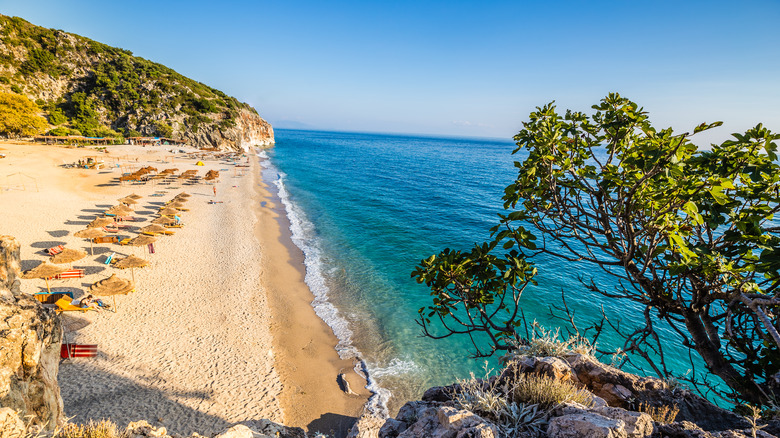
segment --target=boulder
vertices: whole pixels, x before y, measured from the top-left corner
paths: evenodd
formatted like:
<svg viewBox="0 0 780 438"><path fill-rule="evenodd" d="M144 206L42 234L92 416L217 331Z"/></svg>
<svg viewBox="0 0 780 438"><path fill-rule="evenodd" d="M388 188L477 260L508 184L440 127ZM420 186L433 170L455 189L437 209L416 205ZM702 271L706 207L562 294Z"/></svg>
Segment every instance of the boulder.
<svg viewBox="0 0 780 438"><path fill-rule="evenodd" d="M384 429L385 419L366 413L365 413L360 416L350 429L347 438L376 438L380 436L389 436L396 437L400 431L392 435L380 435ZM386 433L392 433L389 429Z"/></svg>
<svg viewBox="0 0 780 438"><path fill-rule="evenodd" d="M11 236L0 236L0 405L18 411L20 418L29 417L32 425L42 426L46 429L50 430L63 424L63 405L57 380L62 329L58 318L54 312L44 308L40 303L31 296L21 292L19 288L20 266L18 241Z"/></svg>

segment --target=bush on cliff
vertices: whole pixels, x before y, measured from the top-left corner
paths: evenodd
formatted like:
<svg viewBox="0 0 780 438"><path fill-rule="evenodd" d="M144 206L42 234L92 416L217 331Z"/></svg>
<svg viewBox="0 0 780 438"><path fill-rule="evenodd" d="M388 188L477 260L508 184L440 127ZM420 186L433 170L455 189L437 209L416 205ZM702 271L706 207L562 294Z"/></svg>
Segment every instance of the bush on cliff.
<svg viewBox="0 0 780 438"><path fill-rule="evenodd" d="M663 352L672 332L728 389L695 375L677 375L705 393L712 390L729 400L766 404L780 396L780 235L774 217L780 210L780 169L775 142L780 136L759 125L705 151L690 142L691 133L674 134L671 129L655 129L639 105L612 93L595 106L593 115L570 111L560 115L552 103L534 111L514 140L526 159L515 163L518 178L506 188L503 199L506 212L492 231L492 239L467 251L445 250L422 261L411 274L431 289L433 304L420 310L419 321L426 335L437 338L463 333L472 337L476 356L488 356L497 351L513 351L526 344L521 295L537 273L531 257L541 254L566 261L583 263L614 278L611 284L598 284L582 272L583 287L610 300L626 300L624 315L635 326L620 326L603 319L590 327L597 336L610 327L623 337L628 359L664 378L673 377ZM693 134L721 125L717 123L697 125ZM577 329L573 314L562 316Z"/></svg>

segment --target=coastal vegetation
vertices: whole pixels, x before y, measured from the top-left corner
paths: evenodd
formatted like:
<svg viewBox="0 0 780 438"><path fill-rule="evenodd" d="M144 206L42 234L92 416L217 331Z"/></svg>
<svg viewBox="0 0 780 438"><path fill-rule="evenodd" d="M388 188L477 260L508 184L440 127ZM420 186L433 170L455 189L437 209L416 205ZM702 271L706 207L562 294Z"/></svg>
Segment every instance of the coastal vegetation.
<svg viewBox="0 0 780 438"><path fill-rule="evenodd" d="M780 374L780 299L778 295L780 260L780 238L774 217L780 208L780 170L777 163L777 135L760 125L704 150L691 143L692 136L722 123L701 124L687 134L654 128L642 108L618 94L610 94L594 106L592 115L574 111L559 113L553 103L537 108L514 138L523 160L515 162L517 177L506 189L503 197L505 213L491 230L491 239L468 250L446 249L420 262L411 275L431 289L432 304L420 309L419 321L425 335L438 338L464 334L472 339L474 356L489 356L500 351L510 357L534 344L523 311L522 293L534 282L537 271L534 257L542 255L570 263L584 290L622 303L622 314L586 320L570 311L565 298L580 291L565 291L555 313L578 342L587 337L595 355L619 357L619 365L683 381L707 397L722 397L726 402L771 405L780 393L777 381ZM671 367L666 358L672 342L690 350L690 373ZM601 346L597 343L607 331L621 339L622 345ZM606 285L588 274L589 269L604 272L611 281ZM703 363L707 372L695 369Z"/></svg>
<svg viewBox="0 0 780 438"><path fill-rule="evenodd" d="M48 121L49 127L37 127L35 134L45 130L52 135L82 135L92 137L114 137L153 136L172 138L194 139L199 132L219 132L235 127L241 110L257 114L253 108L220 91L188 78L165 66L133 55L130 51L110 46L67 32L36 26L20 18L0 15L0 89L27 96L39 106L38 110Z"/></svg>
<svg viewBox="0 0 780 438"><path fill-rule="evenodd" d="M34 103L24 96L12 93L6 93L0 92L0 134L4 135L11 138L16 137L33 135L46 127L46 121L38 115L38 109Z"/></svg>

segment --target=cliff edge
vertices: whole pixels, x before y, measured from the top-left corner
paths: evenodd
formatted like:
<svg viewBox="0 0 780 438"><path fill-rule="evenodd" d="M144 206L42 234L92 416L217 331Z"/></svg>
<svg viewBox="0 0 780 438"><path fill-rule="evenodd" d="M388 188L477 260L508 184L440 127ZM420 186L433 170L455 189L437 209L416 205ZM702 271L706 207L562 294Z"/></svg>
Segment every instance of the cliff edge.
<svg viewBox="0 0 780 438"><path fill-rule="evenodd" d="M8 236L0 236L0 405L3 409L0 413L0 432L5 432L4 425L15 422L11 411L17 412L18 418L50 430L63 424L63 405L57 380L59 365L62 330L59 320L54 312L46 309L30 295L21 293L19 286L20 266L20 247L15 238Z"/></svg>

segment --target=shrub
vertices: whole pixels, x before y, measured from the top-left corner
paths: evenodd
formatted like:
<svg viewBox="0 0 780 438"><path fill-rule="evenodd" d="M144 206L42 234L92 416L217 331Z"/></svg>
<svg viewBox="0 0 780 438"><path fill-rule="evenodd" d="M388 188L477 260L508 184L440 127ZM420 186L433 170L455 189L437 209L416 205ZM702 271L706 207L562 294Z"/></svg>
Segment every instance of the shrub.
<svg viewBox="0 0 780 438"><path fill-rule="evenodd" d="M12 92L19 94L21 94L23 91L21 87L15 84L10 87L10 88Z"/></svg>
<svg viewBox="0 0 780 438"><path fill-rule="evenodd" d="M552 356L559 357L566 354L575 353L591 355L594 348L587 339L576 336L572 336L565 340L559 339L560 333L559 329L552 331L546 329L534 321L532 325L533 329L531 333L531 337L528 341L527 345L518 346L516 352L521 355L536 356L543 357Z"/></svg>

